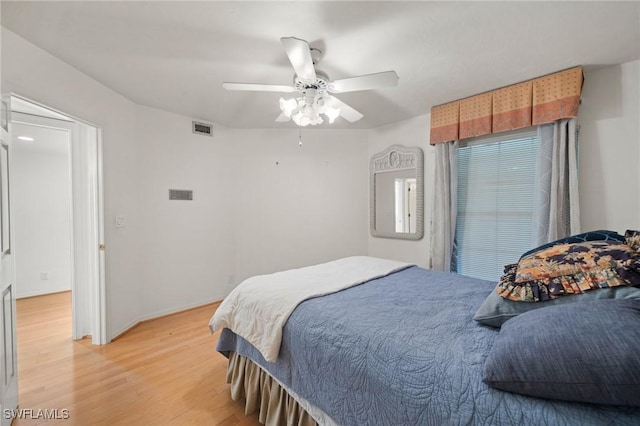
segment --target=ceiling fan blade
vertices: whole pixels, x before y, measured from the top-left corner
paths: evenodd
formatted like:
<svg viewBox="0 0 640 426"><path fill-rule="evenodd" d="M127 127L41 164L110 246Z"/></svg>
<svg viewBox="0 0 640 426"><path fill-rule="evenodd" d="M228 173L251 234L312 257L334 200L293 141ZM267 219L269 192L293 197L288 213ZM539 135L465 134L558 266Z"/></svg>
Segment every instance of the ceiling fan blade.
<svg viewBox="0 0 640 426"><path fill-rule="evenodd" d="M282 37L281 42L292 65L297 76L302 80L314 82L316 79L316 75L310 51L309 44L304 40L293 37Z"/></svg>
<svg viewBox="0 0 640 426"><path fill-rule="evenodd" d="M345 119L350 122L354 122L359 120L363 118L363 114L362 114L337 98L329 95L329 98L332 106L340 110L340 115Z"/></svg>
<svg viewBox="0 0 640 426"><path fill-rule="evenodd" d="M291 117L287 117L282 113L274 120L277 122L286 122L291 121Z"/></svg>
<svg viewBox="0 0 640 426"><path fill-rule="evenodd" d="M337 80L329 84L329 91L336 93L340 93L357 91L397 86L399 77L394 70L372 74Z"/></svg>
<svg viewBox="0 0 640 426"><path fill-rule="evenodd" d="M258 84L245 83L241 83L225 82L221 85L227 90L248 91L256 91L279 92L283 92L288 93L297 91L294 86L280 85Z"/></svg>

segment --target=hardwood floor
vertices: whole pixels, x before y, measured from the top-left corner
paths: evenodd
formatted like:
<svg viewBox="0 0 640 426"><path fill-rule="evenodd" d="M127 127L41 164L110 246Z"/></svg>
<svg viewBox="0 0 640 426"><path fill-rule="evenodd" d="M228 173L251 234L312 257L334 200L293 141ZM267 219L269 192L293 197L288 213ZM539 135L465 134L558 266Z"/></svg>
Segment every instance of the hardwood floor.
<svg viewBox="0 0 640 426"><path fill-rule="evenodd" d="M217 305L210 305L143 323L108 345L94 347L89 339L71 341L71 292L17 300L19 390L19 408L33 410L31 417L37 417L38 409L57 410L58 417L64 417L64 409L68 410L68 419L15 419L13 426L62 424L67 425L259 425L257 415L245 416L243 404L232 400L225 380L226 358L214 351L218 334L210 335L207 324Z"/></svg>

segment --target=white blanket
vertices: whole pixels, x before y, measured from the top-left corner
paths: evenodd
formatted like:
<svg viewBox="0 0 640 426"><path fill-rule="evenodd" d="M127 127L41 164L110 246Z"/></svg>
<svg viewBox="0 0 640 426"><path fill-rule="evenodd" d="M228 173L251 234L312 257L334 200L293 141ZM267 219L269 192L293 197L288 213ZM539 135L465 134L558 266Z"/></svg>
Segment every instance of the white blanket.
<svg viewBox="0 0 640 426"><path fill-rule="evenodd" d="M330 294L403 269L413 265L402 262L363 256L354 256L322 264L253 277L244 281L225 298L211 319L209 326L212 333L221 328L227 328L239 335L256 347L267 361L274 362L279 353L284 325L298 304L310 298Z"/></svg>

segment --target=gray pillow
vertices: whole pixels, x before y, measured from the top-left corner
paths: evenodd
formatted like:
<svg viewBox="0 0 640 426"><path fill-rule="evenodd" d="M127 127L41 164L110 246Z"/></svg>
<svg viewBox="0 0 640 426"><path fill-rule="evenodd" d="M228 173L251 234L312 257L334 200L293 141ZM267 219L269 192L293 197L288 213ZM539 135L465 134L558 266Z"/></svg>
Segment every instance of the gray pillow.
<svg viewBox="0 0 640 426"><path fill-rule="evenodd" d="M525 395L550 399L602 404L640 407L640 300L597 300L590 302L548 307L525 313L505 323L486 360L484 375L484 382L495 388Z"/></svg>
<svg viewBox="0 0 640 426"><path fill-rule="evenodd" d="M482 324L494 327L500 327L509 319L528 311L541 308L572 303L576 303L587 302L600 299L640 299L640 288L625 286L620 286L587 291L586 293L568 296L561 296L556 299L540 302L529 302L513 301L502 298L495 290L491 292L477 311L474 316L474 320Z"/></svg>

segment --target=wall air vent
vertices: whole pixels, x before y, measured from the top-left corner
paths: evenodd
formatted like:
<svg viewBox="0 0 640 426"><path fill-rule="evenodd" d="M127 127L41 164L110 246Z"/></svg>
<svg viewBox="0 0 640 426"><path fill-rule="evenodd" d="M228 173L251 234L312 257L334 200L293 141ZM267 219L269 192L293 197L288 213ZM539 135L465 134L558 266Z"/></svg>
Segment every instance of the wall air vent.
<svg viewBox="0 0 640 426"><path fill-rule="evenodd" d="M212 127L214 127L210 124L200 122L192 121L192 132L196 134L204 135L209 136L213 136L212 131Z"/></svg>
<svg viewBox="0 0 640 426"><path fill-rule="evenodd" d="M169 189L169 199L172 200L193 200L193 191L191 190L183 190Z"/></svg>

